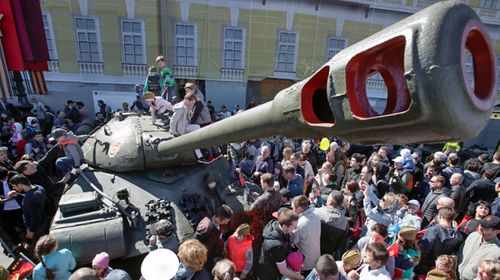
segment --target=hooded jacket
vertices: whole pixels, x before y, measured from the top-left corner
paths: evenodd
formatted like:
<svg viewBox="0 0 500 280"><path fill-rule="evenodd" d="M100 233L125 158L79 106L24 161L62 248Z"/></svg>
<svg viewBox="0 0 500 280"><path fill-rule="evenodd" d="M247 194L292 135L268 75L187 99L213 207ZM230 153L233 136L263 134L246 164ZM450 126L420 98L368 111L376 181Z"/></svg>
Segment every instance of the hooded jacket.
<svg viewBox="0 0 500 280"><path fill-rule="evenodd" d="M290 250L290 240L288 235L284 234L280 228L277 220L272 220L264 227L262 248L259 261L258 279L271 280L276 280L281 276L276 263L284 262Z"/></svg>

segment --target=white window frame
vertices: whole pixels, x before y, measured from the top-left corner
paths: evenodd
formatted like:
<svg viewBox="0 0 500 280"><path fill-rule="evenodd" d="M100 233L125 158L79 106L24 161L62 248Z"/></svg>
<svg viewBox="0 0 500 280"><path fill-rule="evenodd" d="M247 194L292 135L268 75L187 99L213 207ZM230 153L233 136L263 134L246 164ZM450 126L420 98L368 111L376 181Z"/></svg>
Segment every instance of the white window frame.
<svg viewBox="0 0 500 280"><path fill-rule="evenodd" d="M197 44L197 24L190 22L179 22L174 24L174 47L175 45L174 54L175 54L174 59L174 65L183 66L198 66L197 53L198 49ZM179 61L178 48L181 47L187 48L186 43L187 39L193 39L193 64L187 64L187 53L185 49L185 55L184 55L186 62L181 64ZM193 26L193 35L177 34L177 27L181 25L189 26ZM184 45L179 47L178 43L179 38L184 41Z"/></svg>
<svg viewBox="0 0 500 280"><path fill-rule="evenodd" d="M99 21L98 17L86 16L75 16L73 20L74 20L75 40L77 52L77 57L79 62L101 63L103 62L102 49L102 45L100 33L100 28ZM89 19L94 20L95 26L96 39L98 58L97 60L84 60L81 56L80 44L79 43L80 41L78 37L79 33L86 33L87 39L86 41L88 42L88 34L91 33L88 29L79 29L77 26L77 19L83 19L87 20ZM89 48L89 52L90 54L90 50Z"/></svg>
<svg viewBox="0 0 500 280"><path fill-rule="evenodd" d="M500 1L498 0L481 0L480 7L480 8L489 9L498 9L500 5L499 6Z"/></svg>
<svg viewBox="0 0 500 280"><path fill-rule="evenodd" d="M275 71L277 72L292 73L296 73L297 58L298 50L299 34L297 31L289 30L284 30L278 29L276 42L275 63ZM285 59L285 69L281 69L279 68L280 60L279 62L280 54L281 54L288 56L290 54L287 49L287 51L283 53L283 52L280 53L281 47L291 47L289 46L294 46L293 61L292 66L292 70L288 70L286 66L286 64L289 64L288 60ZM294 43L286 42L281 42L281 35L285 33L290 34L294 34L295 36L295 41Z"/></svg>
<svg viewBox="0 0 500 280"><path fill-rule="evenodd" d="M145 23L143 19L120 19L120 25L122 49L122 62L125 64L136 64L134 65L141 64L146 64L146 43L145 36L146 38L145 27ZM134 56L138 54L135 53L135 47L136 43L133 41L135 36L141 35L142 59L140 62L136 62L135 57L134 58L134 62L126 62L125 44L126 46L125 40L125 36L132 36L132 44L134 51ZM139 28L141 29L140 33L133 31L124 31L123 26L125 22L132 23L132 24L139 23L141 27Z"/></svg>
<svg viewBox="0 0 500 280"><path fill-rule="evenodd" d="M58 60L58 57L56 45L55 38L53 30L53 26L50 13L46 12L42 12L42 20L44 19L47 21L42 23L44 23L44 28L46 39L50 39L50 44L47 40L47 45L49 52L49 59L52 60ZM53 55L51 56L50 54L52 50Z"/></svg>
<svg viewBox="0 0 500 280"><path fill-rule="evenodd" d="M325 57L326 55L326 61L328 61L339 52L347 47L348 42L347 38L336 36L328 36L327 41L326 52ZM342 41L344 42L344 46L343 48L333 47L330 46L330 42L333 40ZM335 54L331 55L329 55L333 52Z"/></svg>
<svg viewBox="0 0 500 280"><path fill-rule="evenodd" d="M223 31L222 38L222 53L221 57L222 59L221 63L222 67L220 68L230 69L234 69L241 70L245 68L245 64L246 36L246 28L239 26L229 26L223 28L222 33ZM234 61L238 61L234 57L234 52L236 52L235 43L241 43L241 50L240 48L241 56L240 60L241 62L241 67L234 66ZM226 30L233 30L233 31L237 30L241 31L242 35L241 40L232 38L228 39L226 36ZM226 62L227 58L226 55L228 51L233 51L233 57L229 60L233 60L233 67L226 66ZM232 44L232 48L227 50L226 46L229 44Z"/></svg>

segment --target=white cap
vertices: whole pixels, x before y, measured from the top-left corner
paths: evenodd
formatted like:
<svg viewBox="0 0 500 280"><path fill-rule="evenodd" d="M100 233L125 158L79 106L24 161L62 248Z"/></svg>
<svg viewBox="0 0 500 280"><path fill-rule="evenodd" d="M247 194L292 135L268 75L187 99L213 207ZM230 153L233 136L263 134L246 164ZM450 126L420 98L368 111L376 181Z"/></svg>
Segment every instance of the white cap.
<svg viewBox="0 0 500 280"><path fill-rule="evenodd" d="M392 160L396 163L403 163L404 161L404 159L400 156L399 156L394 159Z"/></svg>
<svg viewBox="0 0 500 280"><path fill-rule="evenodd" d="M419 210L420 208L420 204L417 200L413 199L408 202L409 206L410 204L416 207L418 207Z"/></svg>

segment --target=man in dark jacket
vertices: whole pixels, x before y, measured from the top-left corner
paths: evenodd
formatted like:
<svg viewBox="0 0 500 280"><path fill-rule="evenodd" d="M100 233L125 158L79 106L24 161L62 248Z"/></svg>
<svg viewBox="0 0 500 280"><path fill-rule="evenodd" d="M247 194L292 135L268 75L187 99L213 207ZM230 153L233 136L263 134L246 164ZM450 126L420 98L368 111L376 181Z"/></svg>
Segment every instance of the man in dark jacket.
<svg viewBox="0 0 500 280"><path fill-rule="evenodd" d="M278 210L281 204L282 197L280 193L273 188L274 184L274 178L271 173L265 173L260 178L261 186L264 191L250 206L246 212L246 214L252 217L251 229L251 233L254 238L253 246L254 254L258 256L262 242L262 236L263 230L267 223L273 218L272 213Z"/></svg>
<svg viewBox="0 0 500 280"><path fill-rule="evenodd" d="M459 249L464 240L463 235L452 226L455 216L455 212L452 208L444 207L439 210L437 217L438 224L432 226L426 231L419 244L422 254L420 258L420 262L415 269L416 274L426 274L430 268L434 266L437 257L444 254L448 255L455 254Z"/></svg>
<svg viewBox="0 0 500 280"><path fill-rule="evenodd" d="M359 178L361 171L361 164L363 160L364 159L362 155L358 153L354 153L351 158L350 163L350 168L346 170L343 181L342 182L341 190L342 190L346 187L345 186L349 181L353 180L357 182Z"/></svg>
<svg viewBox="0 0 500 280"><path fill-rule="evenodd" d="M482 178L474 181L466 190L466 195L468 198L469 206L473 205L476 201L482 200L487 201L491 203L496 197L495 187L495 183L493 182L494 178L494 170L488 168L483 174Z"/></svg>
<svg viewBox="0 0 500 280"><path fill-rule="evenodd" d="M28 178L32 184L42 186L46 191L48 199L47 206L46 204L48 216L54 215L57 208L57 205L64 189L65 184L70 180L72 174L68 173L61 181L54 182L47 172L50 168L50 165L58 158L58 154L62 152L59 145L55 145L40 161L34 162L23 160L16 163L15 169L18 173L22 174Z"/></svg>
<svg viewBox="0 0 500 280"><path fill-rule="evenodd" d="M283 275L294 280L301 280L305 278L301 275L296 273L287 267L286 258L290 250L290 234L297 228L298 216L288 209L284 209L279 212L278 220L271 220L264 229L263 236L262 250L260 255L258 277L259 280L274 280L278 279Z"/></svg>
<svg viewBox="0 0 500 280"><path fill-rule="evenodd" d="M430 187L431 191L426 197L424 201L421 209L423 216L422 227L427 226L433 219L437 213L437 204L439 197L444 196L449 196L450 192L448 188L445 187L445 179L442 175L438 175L432 177L430 181Z"/></svg>
<svg viewBox="0 0 500 280"><path fill-rule="evenodd" d="M220 258L223 256L224 242L222 238L223 231L220 227L229 223L233 213L232 209L224 204L217 208L214 215L210 218L206 217L200 221L196 228L195 237L197 239L207 247L207 261L205 265L208 271L211 271L213 265L217 262L216 258Z"/></svg>
<svg viewBox="0 0 500 280"><path fill-rule="evenodd" d="M32 185L28 178L23 175L16 175L11 178L9 182L17 193L24 193L24 198L22 202L23 216L24 222L26 229L26 238L31 239L36 241L39 237L48 232L48 221L46 216L45 207L46 195L45 190L43 187L36 185Z"/></svg>

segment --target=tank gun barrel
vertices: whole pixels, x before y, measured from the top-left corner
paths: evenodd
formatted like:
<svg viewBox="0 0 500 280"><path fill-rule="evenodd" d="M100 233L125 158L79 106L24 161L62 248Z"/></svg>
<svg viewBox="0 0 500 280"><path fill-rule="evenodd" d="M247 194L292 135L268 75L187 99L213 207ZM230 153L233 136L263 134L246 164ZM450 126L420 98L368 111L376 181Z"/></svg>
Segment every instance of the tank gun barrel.
<svg viewBox="0 0 500 280"><path fill-rule="evenodd" d="M461 140L476 136L486 125L494 103L496 68L494 51L485 27L472 9L459 1L443 1L433 5L341 51L310 77L281 91L269 102L185 135L159 143L158 151L166 156L184 150L207 147L269 136L280 135L295 137L316 137L331 136L364 144L388 143L397 144ZM371 106L367 93L368 84L383 85L387 88L387 99L384 112L378 112ZM474 84L467 81L466 56L472 56ZM371 79L378 73L384 81Z"/></svg>

